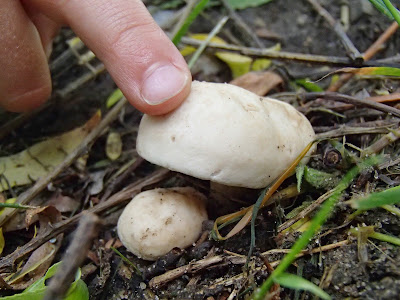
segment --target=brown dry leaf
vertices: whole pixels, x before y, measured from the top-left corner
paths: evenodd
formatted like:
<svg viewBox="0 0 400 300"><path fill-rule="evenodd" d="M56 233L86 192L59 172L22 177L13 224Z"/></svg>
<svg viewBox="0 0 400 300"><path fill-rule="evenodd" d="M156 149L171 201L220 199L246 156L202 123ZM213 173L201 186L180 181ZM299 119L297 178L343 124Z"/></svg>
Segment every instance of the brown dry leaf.
<svg viewBox="0 0 400 300"><path fill-rule="evenodd" d="M250 72L243 75L231 81L230 83L248 90L260 96L264 96L273 89L277 88L283 84L283 79L277 74L273 72L269 71L263 72Z"/></svg>
<svg viewBox="0 0 400 300"><path fill-rule="evenodd" d="M25 289L33 283L39 279L44 276L48 269L51 265L54 258L61 244L62 238L62 234L57 238L56 243L47 242L38 248L33 252L24 266L18 273L12 281L8 282L13 290L20 290Z"/></svg>
<svg viewBox="0 0 400 300"><path fill-rule="evenodd" d="M40 214L44 215L45 214L49 215L49 211L56 209L54 207L44 206L42 207L35 208L33 209L29 209L26 211L25 218L25 227L27 228L34 223L39 220L39 218Z"/></svg>
<svg viewBox="0 0 400 300"><path fill-rule="evenodd" d="M255 30L256 35L261 38L273 40L282 40L282 37L278 34L268 29L263 27Z"/></svg>
<svg viewBox="0 0 400 300"><path fill-rule="evenodd" d="M64 196L59 192L55 192L47 203L49 206L53 206L59 211L62 213L72 212L77 210L80 206L80 202L68 196Z"/></svg>
<svg viewBox="0 0 400 300"><path fill-rule="evenodd" d="M23 267L6 282L14 289L17 290L24 289L43 276L51 265L56 254L61 245L63 234L61 234L56 237L55 243L50 241L45 243L34 251L32 253ZM61 214L54 206L46 206L27 210L25 218L25 226L27 227L38 221L40 225L36 236L38 236L52 230L52 224L61 221Z"/></svg>

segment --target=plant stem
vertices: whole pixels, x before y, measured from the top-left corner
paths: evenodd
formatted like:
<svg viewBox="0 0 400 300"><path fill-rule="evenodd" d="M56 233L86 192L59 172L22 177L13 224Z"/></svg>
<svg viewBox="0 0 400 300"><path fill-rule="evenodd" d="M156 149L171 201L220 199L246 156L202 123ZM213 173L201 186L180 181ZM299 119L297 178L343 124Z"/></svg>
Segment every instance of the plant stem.
<svg viewBox="0 0 400 300"><path fill-rule="evenodd" d="M391 0L383 0L384 3L392 15L393 17L400 26L400 14L398 10L394 7L390 1Z"/></svg>
<svg viewBox="0 0 400 300"><path fill-rule="evenodd" d="M380 233L376 232L374 232L370 234L369 237L385 242L388 242L398 246L400 246L400 238L399 238L385 234Z"/></svg>

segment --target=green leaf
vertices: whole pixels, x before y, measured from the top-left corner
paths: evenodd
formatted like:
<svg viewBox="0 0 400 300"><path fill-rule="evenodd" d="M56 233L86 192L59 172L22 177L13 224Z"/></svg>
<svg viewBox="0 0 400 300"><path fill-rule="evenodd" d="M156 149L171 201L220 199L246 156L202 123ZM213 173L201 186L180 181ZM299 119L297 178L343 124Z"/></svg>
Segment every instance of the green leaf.
<svg viewBox="0 0 400 300"><path fill-rule="evenodd" d="M307 90L307 91L314 92L322 92L323 90L320 86L315 83L312 82L307 78L303 79L299 79L295 80L295 82L296 84L301 86Z"/></svg>
<svg viewBox="0 0 400 300"><path fill-rule="evenodd" d="M298 192L300 192L305 169L305 164L301 163L296 167L296 174L297 184L297 188Z"/></svg>
<svg viewBox="0 0 400 300"><path fill-rule="evenodd" d="M275 280L274 281L282 286L296 290L306 290L323 299L324 299L328 300L332 298L324 291L316 285L313 283L299 276L293 274L287 273L283 273L273 279Z"/></svg>
<svg viewBox="0 0 400 300"><path fill-rule="evenodd" d="M74 288L69 291L65 300L88 300L89 298L89 292L87 286L83 280L80 279L74 282L75 285Z"/></svg>
<svg viewBox="0 0 400 300"><path fill-rule="evenodd" d="M46 273L42 278L38 280L26 289L21 293L12 296L0 297L1 300L42 300L45 294L47 287L45 284L45 281L53 276L56 272L61 262L59 262L50 267ZM64 300L89 300L89 294L88 289L84 281L80 279L81 275L80 268L75 275L75 281L72 283Z"/></svg>
<svg viewBox="0 0 400 300"><path fill-rule="evenodd" d="M106 101L106 106L108 109L110 108L118 102L123 96L122 91L119 89L117 89L113 91Z"/></svg>
<svg viewBox="0 0 400 300"><path fill-rule="evenodd" d="M270 2L273 0L227 0L227 1L233 9L244 9L250 7L256 7Z"/></svg>
<svg viewBox="0 0 400 300"><path fill-rule="evenodd" d="M354 199L349 201L352 207L356 209L366 210L371 209L385 205L388 205L400 203L400 185L392 188L387 189L381 192L373 193L361 199Z"/></svg>
<svg viewBox="0 0 400 300"><path fill-rule="evenodd" d="M336 175L317 170L309 167L305 167L304 172L304 179L314 187L318 189L328 189L332 188L337 185L339 179Z"/></svg>

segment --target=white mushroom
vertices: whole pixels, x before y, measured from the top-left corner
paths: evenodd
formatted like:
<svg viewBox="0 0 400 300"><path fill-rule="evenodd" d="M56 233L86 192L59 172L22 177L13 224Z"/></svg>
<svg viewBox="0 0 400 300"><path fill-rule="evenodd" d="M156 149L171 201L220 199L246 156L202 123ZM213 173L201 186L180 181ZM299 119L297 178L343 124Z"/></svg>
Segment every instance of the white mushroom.
<svg viewBox="0 0 400 300"><path fill-rule="evenodd" d="M261 97L239 87L228 84L208 83L195 81L192 85L191 93L181 106L172 112L161 116L154 116L144 115L140 124L137 140L137 151L145 159L160 166L205 180L209 180L231 186L255 188L261 188L266 186L279 176L314 138L315 134L312 127L307 118L290 105L275 99Z"/></svg>
<svg viewBox="0 0 400 300"><path fill-rule="evenodd" d="M207 213L205 207L206 200L204 195L189 187L181 187L167 189L161 188L147 191L137 194L126 207L120 217L118 223L118 234L121 241L126 248L134 254L139 257L146 260L155 260L167 253L175 247L185 248L194 243L201 234L203 221L207 220Z"/></svg>

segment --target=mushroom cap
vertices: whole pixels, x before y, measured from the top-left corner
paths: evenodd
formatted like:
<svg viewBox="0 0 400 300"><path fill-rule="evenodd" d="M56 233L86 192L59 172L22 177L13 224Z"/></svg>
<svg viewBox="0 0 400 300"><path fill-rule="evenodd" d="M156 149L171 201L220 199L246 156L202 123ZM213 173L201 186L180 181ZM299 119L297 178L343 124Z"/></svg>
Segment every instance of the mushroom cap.
<svg viewBox="0 0 400 300"><path fill-rule="evenodd" d="M315 134L311 125L307 118L290 105L276 99L261 97L237 86L226 84L201 82L193 81L189 97L175 110L165 115L159 116L144 115L140 124L137 140L137 152L145 159L160 166L205 180L209 180L226 185L253 188L261 188L266 186L279 176L314 138Z"/></svg>
<svg viewBox="0 0 400 300"><path fill-rule="evenodd" d="M193 244L201 234L203 221L207 220L206 203L205 196L190 187L169 188L171 189L160 188L143 192L135 196L125 208L118 221L118 234L121 241L127 249L140 258L147 260L155 260L166 254L175 247L185 248Z"/></svg>

